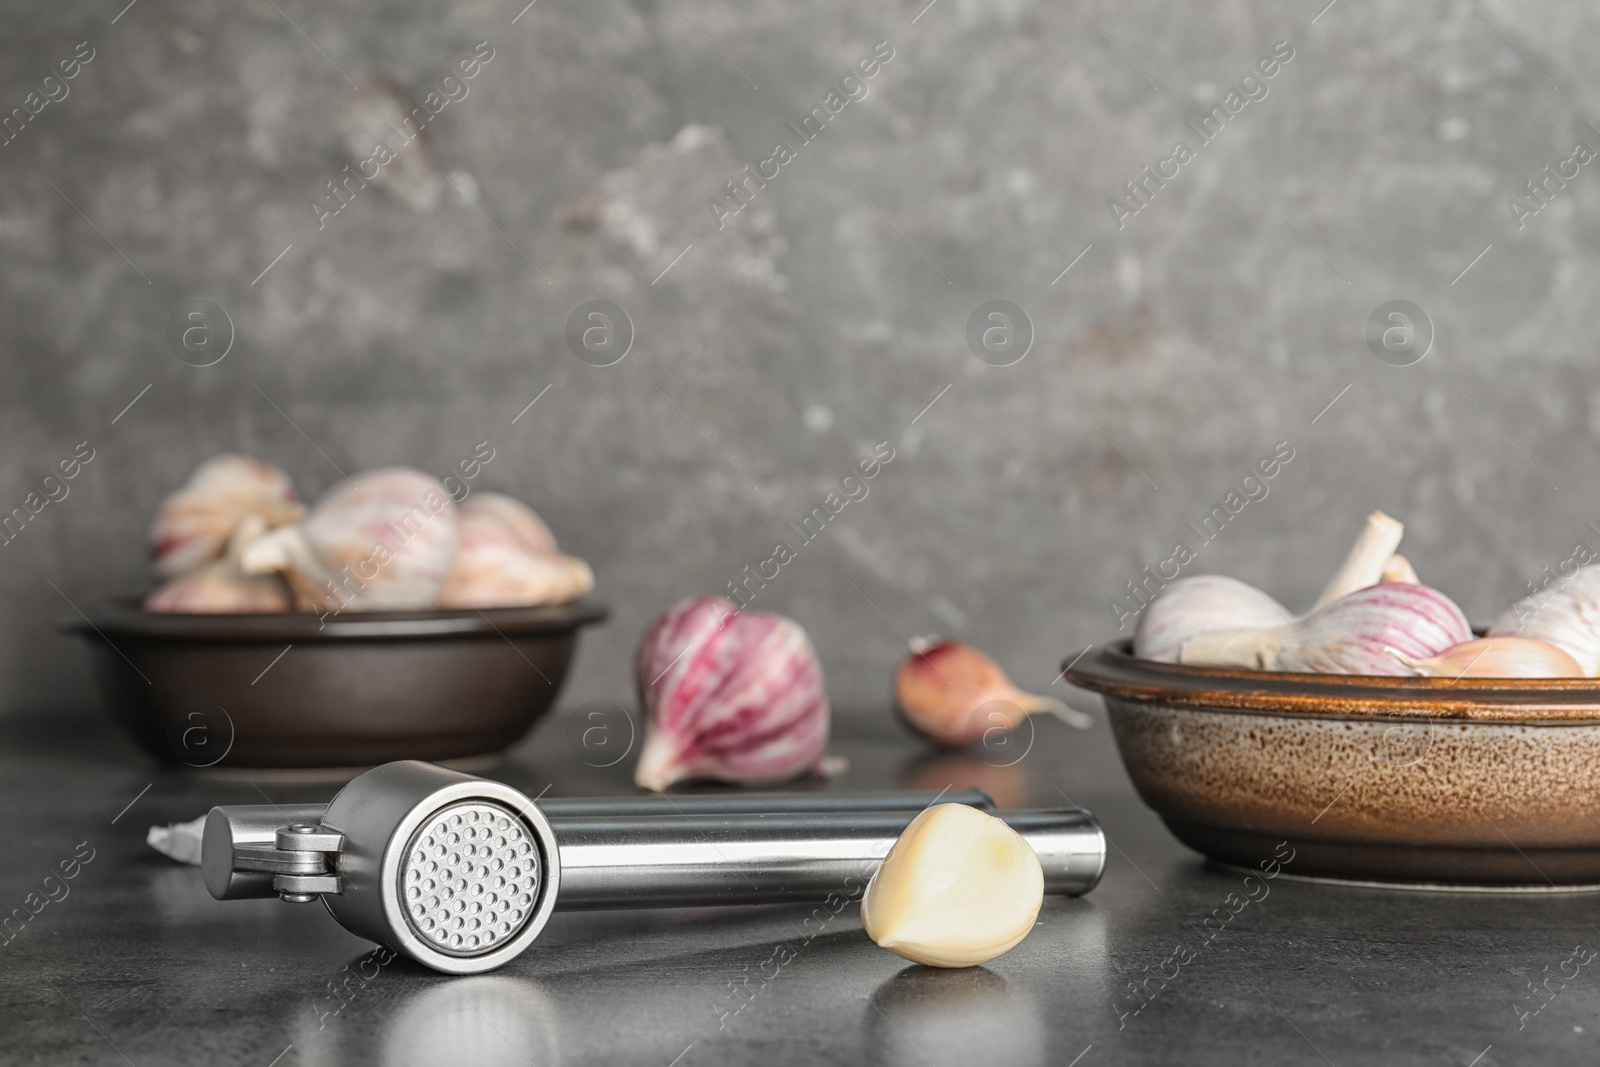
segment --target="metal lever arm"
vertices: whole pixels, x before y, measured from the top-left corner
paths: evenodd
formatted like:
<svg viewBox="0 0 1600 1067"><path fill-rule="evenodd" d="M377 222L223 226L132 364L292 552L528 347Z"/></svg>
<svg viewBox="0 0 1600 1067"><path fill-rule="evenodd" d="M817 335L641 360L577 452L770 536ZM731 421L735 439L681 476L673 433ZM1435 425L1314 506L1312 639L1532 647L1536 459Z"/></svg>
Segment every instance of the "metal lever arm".
<svg viewBox="0 0 1600 1067"><path fill-rule="evenodd" d="M687 817L551 818L559 848L561 886L557 910L636 907L667 907L822 899L832 893L857 897L917 811L744 814ZM1104 838L1086 813L1077 810L997 812L1030 843L1041 861L1047 893L1082 894L1097 883L1104 865Z"/></svg>

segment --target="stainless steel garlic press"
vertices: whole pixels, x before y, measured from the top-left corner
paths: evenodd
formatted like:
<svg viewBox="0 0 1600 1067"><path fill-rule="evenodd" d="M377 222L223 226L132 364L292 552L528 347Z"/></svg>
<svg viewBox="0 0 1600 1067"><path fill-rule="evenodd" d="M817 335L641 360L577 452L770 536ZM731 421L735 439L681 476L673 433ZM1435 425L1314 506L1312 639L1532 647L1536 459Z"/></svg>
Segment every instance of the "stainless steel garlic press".
<svg viewBox="0 0 1600 1067"><path fill-rule="evenodd" d="M895 840L920 810L934 802L957 802L992 810L992 800L980 790L923 793L673 796L534 800L509 786L415 760L380 765L350 781L326 807L260 805L213 807L205 824L201 861L206 887L217 900L277 897L294 903L320 900L345 928L443 973L465 974L493 970L527 950L556 909L656 907L819 900L831 893L857 898ZM1105 839L1085 811L998 811L1030 843L1042 862L1046 893L1081 894L1094 887L1104 867Z"/></svg>

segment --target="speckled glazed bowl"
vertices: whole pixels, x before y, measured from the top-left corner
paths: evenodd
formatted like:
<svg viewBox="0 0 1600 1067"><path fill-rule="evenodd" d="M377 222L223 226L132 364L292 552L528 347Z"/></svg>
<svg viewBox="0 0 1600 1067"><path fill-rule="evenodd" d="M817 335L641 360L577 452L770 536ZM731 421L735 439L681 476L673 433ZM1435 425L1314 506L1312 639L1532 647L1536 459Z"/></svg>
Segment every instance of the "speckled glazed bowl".
<svg viewBox="0 0 1600 1067"><path fill-rule="evenodd" d="M1600 887L1600 681L1593 679L1433 679L1299 674L1182 666L1141 660L1123 642L1096 648L1066 669L1071 683L1103 694L1118 748L1137 791L1182 842L1217 861L1252 868L1293 853L1284 873L1378 882L1535 889Z"/></svg>

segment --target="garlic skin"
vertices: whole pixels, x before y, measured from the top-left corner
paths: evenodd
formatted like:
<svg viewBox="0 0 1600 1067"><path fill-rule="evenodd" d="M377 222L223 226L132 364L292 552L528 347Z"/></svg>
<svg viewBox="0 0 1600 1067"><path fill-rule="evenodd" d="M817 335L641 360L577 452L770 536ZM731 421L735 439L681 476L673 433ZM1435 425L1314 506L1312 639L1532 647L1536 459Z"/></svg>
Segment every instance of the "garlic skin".
<svg viewBox="0 0 1600 1067"><path fill-rule="evenodd" d="M297 499L290 477L279 468L247 456L222 453L199 465L183 486L166 498L151 525L149 555L159 576L168 578L191 572L222 557L240 520L251 513L260 516L268 529L297 521L306 511Z"/></svg>
<svg viewBox="0 0 1600 1067"><path fill-rule="evenodd" d="M1518 636L1541 640L1564 650L1575 659L1586 676L1600 675L1600 565L1590 565L1579 568L1570 578L1563 576L1558 586L1554 581L1544 589L1516 602L1496 620L1489 630L1489 636Z"/></svg>
<svg viewBox="0 0 1600 1067"><path fill-rule="evenodd" d="M1033 928L1043 901L1044 880L1041 864L1028 842L997 817L964 805L939 804L922 811L900 836L867 886L861 905L862 926L873 942L915 963L948 968L975 966L995 959L1020 943Z"/></svg>
<svg viewBox="0 0 1600 1067"><path fill-rule="evenodd" d="M275 576L250 576L241 569L240 560L244 547L266 533L266 520L258 514L249 514L240 521L222 558L170 579L150 594L144 601L144 610L167 613L215 614L270 613L287 612L291 605L289 589Z"/></svg>
<svg viewBox="0 0 1600 1067"><path fill-rule="evenodd" d="M1200 575L1173 580L1144 608L1134 634L1133 647L1136 656L1161 662L1178 663L1180 648L1188 638L1207 631L1237 629L1258 629L1280 625L1294 616L1273 598L1244 581L1220 575Z"/></svg>
<svg viewBox="0 0 1600 1067"><path fill-rule="evenodd" d="M1031 713L1051 713L1079 729L1092 726L1093 718L1053 698L1026 693L1014 686L998 665L983 652L957 641L941 640L928 644L913 643L913 652L898 668L894 682L896 707L903 721L920 735L946 748L960 748L983 738L992 730L1010 731Z"/></svg>
<svg viewBox="0 0 1600 1067"><path fill-rule="evenodd" d="M1514 636L1492 636L1458 644L1433 657L1419 660L1396 656L1417 675L1425 677L1471 678L1535 678L1584 677L1584 672L1578 662L1567 652L1544 641Z"/></svg>
<svg viewBox="0 0 1600 1067"><path fill-rule="evenodd" d="M639 787L660 791L681 780L709 779L738 784L778 784L810 771L831 771L826 752L831 717L820 662L805 632L796 622L778 615L737 610L732 603L718 596L682 600L656 620L645 634L636 661L637 683L646 719L646 738L634 776Z"/></svg>
<svg viewBox="0 0 1600 1067"><path fill-rule="evenodd" d="M362 473L327 492L301 522L269 532L245 548L240 561L248 574L282 574L293 590L295 607L301 611L380 610L410 610L434 608L452 566L457 543L457 509L441 482L429 475L407 468L386 468Z"/></svg>
<svg viewBox="0 0 1600 1067"><path fill-rule="evenodd" d="M1239 667L1276 671L1392 676L1411 673L1404 660L1426 660L1474 637L1463 613L1444 593L1420 584L1384 583L1358 590L1294 622L1270 628L1202 633L1183 643L1179 662L1189 665Z"/></svg>
<svg viewBox="0 0 1600 1067"><path fill-rule="evenodd" d="M1384 580L1385 568L1396 552L1404 533L1404 525L1378 510L1369 515L1361 533L1345 559L1317 599L1312 608L1314 612L1354 592L1377 584Z"/></svg>
<svg viewBox="0 0 1600 1067"><path fill-rule="evenodd" d="M438 607L449 609L551 605L569 602L591 591L594 584L593 574L585 561L560 553L549 530L536 513L512 497L497 493L477 493L459 506L458 545L453 566L438 600Z"/></svg>

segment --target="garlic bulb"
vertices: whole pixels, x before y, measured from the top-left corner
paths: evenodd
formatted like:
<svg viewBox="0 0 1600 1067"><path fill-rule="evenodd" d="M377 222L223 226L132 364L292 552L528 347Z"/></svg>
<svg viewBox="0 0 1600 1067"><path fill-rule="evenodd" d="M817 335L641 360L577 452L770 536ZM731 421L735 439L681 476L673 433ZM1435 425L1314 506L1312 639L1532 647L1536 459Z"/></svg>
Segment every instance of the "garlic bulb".
<svg viewBox="0 0 1600 1067"><path fill-rule="evenodd" d="M1552 678L1557 677L1581 677L1585 675L1577 661L1565 651L1544 641L1514 636L1493 636L1458 644L1435 656L1425 659L1410 659L1395 655L1417 674L1426 677Z"/></svg>
<svg viewBox="0 0 1600 1067"><path fill-rule="evenodd" d="M459 507L458 544L454 564L438 602L441 608L473 608L559 604L569 602L591 591L595 580L585 561L561 554L546 524L530 509L510 496L497 493L478 493Z"/></svg>
<svg viewBox="0 0 1600 1067"><path fill-rule="evenodd" d="M1182 643L1197 634L1212 630L1265 628L1281 624L1293 617L1289 611L1270 596L1244 581L1220 575L1200 575L1171 581L1143 610L1133 638L1134 655L1159 662L1176 663Z"/></svg>
<svg viewBox="0 0 1600 1067"><path fill-rule="evenodd" d="M1358 590L1375 585L1384 579L1385 568L1395 553L1403 536L1404 525L1379 511L1374 511L1368 518L1361 534L1344 561L1318 597L1312 608L1313 612Z"/></svg>
<svg viewBox="0 0 1600 1067"><path fill-rule="evenodd" d="M915 962L936 967L967 967L991 961L1020 943L1033 928L1043 901L1044 880L1041 864L1029 843L998 817L961 804L939 804L922 811L900 835L865 891L861 907L862 926L875 943Z"/></svg>
<svg viewBox="0 0 1600 1067"><path fill-rule="evenodd" d="M1542 589L1516 602L1494 622L1489 631L1489 636L1520 636L1544 641L1564 650L1576 660L1586 676L1600 675L1600 565L1579 567L1570 578L1564 575L1551 581Z"/></svg>
<svg viewBox="0 0 1600 1067"><path fill-rule="evenodd" d="M1362 675L1401 675L1409 673L1403 659L1424 660L1472 639L1470 628L1460 609L1445 594L1424 585L1385 583L1358 590L1292 623L1254 630L1213 631L1192 637L1183 644L1178 661L1191 665L1243 667L1276 671L1339 673Z"/></svg>
<svg viewBox="0 0 1600 1067"><path fill-rule="evenodd" d="M240 560L244 547L266 533L266 521L258 514L252 513L241 519L222 558L187 573L171 578L148 596L144 602L145 609L153 612L226 614L287 612L291 606L288 588L275 576L250 576L241 569Z"/></svg>
<svg viewBox="0 0 1600 1067"><path fill-rule="evenodd" d="M275 466L242 455L222 454L203 462L180 489L168 496L159 510L150 530L150 556L160 576L171 577L197 569L221 557L242 517L249 514L260 515L268 529L299 520L306 508L296 498L289 476Z"/></svg>
<svg viewBox="0 0 1600 1067"><path fill-rule="evenodd" d="M644 636L637 659L637 681L646 716L646 739L634 777L638 786L659 791L677 781L702 778L745 784L776 784L812 770L830 770L826 757L830 711L818 658L803 629L792 620L773 614L737 611L732 603L718 596L684 599L656 620Z"/></svg>
<svg viewBox="0 0 1600 1067"><path fill-rule="evenodd" d="M901 663L895 678L896 706L902 718L913 730L943 746L958 748L980 739L995 729L1009 731L1030 714L1042 712L1052 713L1077 728L1088 728L1093 718L1053 698L1030 694L1017 689L993 660L979 650L955 641L940 640L930 644L913 644L913 653Z"/></svg>
<svg viewBox="0 0 1600 1067"><path fill-rule="evenodd" d="M1413 566L1405 556L1396 553L1390 557L1389 561L1384 566L1380 581L1408 584L1422 584Z"/></svg>
<svg viewBox="0 0 1600 1067"><path fill-rule="evenodd" d="M457 542L457 508L440 482L425 473L407 468L387 468L363 473L327 492L301 522L272 531L244 548L242 566L250 574L281 573L290 583L297 609L310 611L423 609L435 606L452 565Z"/></svg>

